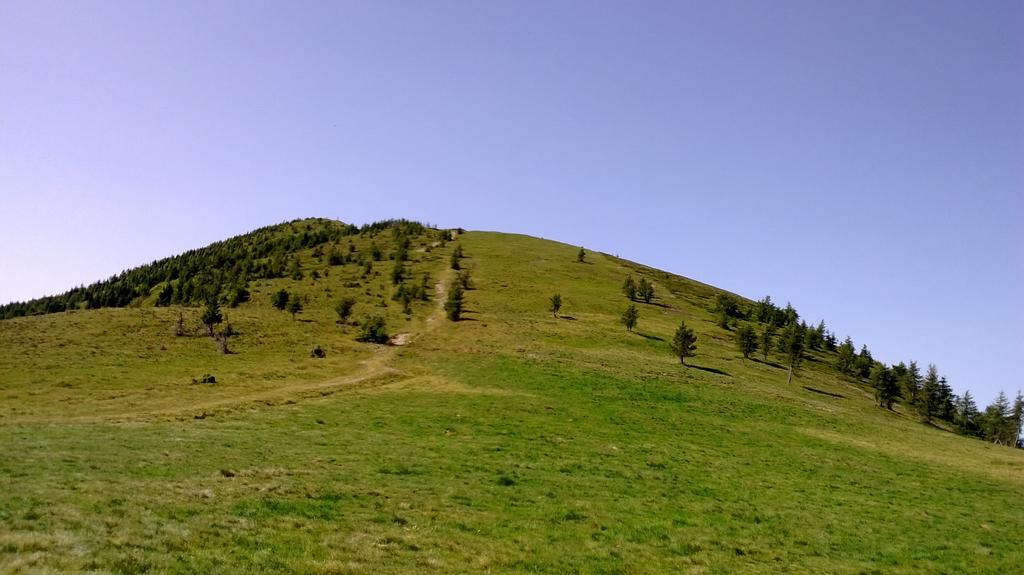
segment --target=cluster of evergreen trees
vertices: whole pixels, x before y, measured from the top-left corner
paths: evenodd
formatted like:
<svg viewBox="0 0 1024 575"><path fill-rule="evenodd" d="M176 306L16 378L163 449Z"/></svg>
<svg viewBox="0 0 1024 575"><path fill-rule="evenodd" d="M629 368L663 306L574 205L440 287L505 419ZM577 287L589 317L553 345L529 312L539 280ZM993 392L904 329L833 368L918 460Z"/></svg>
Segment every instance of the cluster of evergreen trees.
<svg viewBox="0 0 1024 575"><path fill-rule="evenodd" d="M908 409L917 413L923 422L944 421L962 433L1007 445L1017 445L1024 411L1024 396L1019 393L1012 406L1002 391L993 404L980 412L969 391L960 396L955 393L945 377L940 375L935 365L931 363L923 374L915 361L888 366L874 359L865 344L858 350L849 336L838 346L835 334L826 329L824 320L815 326L808 326L791 305L779 309L768 296L755 303L749 313L745 313L730 295L719 295L718 308L720 315L752 320L764 324L760 343L766 353L775 329L782 328L777 347L787 358L791 369L799 364L806 350L823 351L834 355L834 366L839 373L870 383L879 406L891 409L898 400ZM737 346L747 357L757 347L750 325L737 329Z"/></svg>
<svg viewBox="0 0 1024 575"><path fill-rule="evenodd" d="M126 271L88 286L81 286L60 294L0 306L0 319L60 312L75 309L94 309L104 307L125 307L154 295L157 306L204 304L213 298L232 307L247 300L249 296L248 283L252 279L289 277L303 279L299 257L291 254L297 250L337 242L346 236L373 235L389 229L395 234L407 237L419 235L428 229L424 224L400 219L375 222L360 227L331 220L302 220L267 227ZM352 244L347 255L334 245L327 256L331 265L339 265L355 257Z"/></svg>

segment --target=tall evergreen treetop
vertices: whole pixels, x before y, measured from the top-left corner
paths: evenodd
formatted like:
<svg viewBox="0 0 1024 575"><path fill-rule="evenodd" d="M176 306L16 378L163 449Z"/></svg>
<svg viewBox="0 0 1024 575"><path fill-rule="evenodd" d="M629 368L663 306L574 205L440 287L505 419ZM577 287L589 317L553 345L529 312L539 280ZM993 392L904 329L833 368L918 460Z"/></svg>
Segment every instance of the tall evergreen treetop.
<svg viewBox="0 0 1024 575"><path fill-rule="evenodd" d="M685 365L685 358L694 356L696 348L696 337L693 331L685 325L685 321L681 321L670 343L670 346L675 356L679 358L681 364Z"/></svg>

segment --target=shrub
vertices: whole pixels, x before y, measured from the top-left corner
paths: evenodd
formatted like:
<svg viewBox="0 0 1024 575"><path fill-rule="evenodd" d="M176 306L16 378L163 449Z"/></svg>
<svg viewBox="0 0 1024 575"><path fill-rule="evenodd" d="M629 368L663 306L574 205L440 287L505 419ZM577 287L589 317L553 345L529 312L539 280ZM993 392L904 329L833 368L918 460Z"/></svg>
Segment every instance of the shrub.
<svg viewBox="0 0 1024 575"><path fill-rule="evenodd" d="M360 331L355 340L362 342L383 344L388 342L389 337L386 331L386 323L383 317L379 316L371 316L362 321L360 327Z"/></svg>

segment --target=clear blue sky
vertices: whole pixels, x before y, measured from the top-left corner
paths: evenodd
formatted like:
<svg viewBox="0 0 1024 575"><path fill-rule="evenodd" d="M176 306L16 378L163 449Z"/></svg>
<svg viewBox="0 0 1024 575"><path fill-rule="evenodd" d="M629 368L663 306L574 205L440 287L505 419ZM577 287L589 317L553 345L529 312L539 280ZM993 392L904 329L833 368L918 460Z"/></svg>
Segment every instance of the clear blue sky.
<svg viewBox="0 0 1024 575"><path fill-rule="evenodd" d="M49 294L263 225L303 216L333 217L357 223L404 216L446 226L528 233L611 252L756 298L767 294L871 348L877 359L935 362L959 392L968 387L984 402L1022 387L1024 259L1024 2L382 2L0 2L0 302Z"/></svg>

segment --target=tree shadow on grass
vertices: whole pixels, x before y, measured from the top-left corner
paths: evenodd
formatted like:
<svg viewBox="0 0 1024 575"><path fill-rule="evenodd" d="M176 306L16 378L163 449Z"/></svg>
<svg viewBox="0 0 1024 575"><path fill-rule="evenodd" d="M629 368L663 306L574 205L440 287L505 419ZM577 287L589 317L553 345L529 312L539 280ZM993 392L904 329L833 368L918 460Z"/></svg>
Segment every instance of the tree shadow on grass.
<svg viewBox="0 0 1024 575"><path fill-rule="evenodd" d="M660 341L666 341L662 337L654 335L647 334L636 331L632 333L634 333L645 339L649 340Z"/></svg>
<svg viewBox="0 0 1024 575"><path fill-rule="evenodd" d="M802 386L805 390L823 395L837 398L846 399L844 395L826 391L811 387L804 385L806 386Z"/></svg>
<svg viewBox="0 0 1024 575"><path fill-rule="evenodd" d="M719 369L715 368L707 367L691 364L685 364L689 367L700 370L715 374L722 375L728 377L732 377L731 374Z"/></svg>
<svg viewBox="0 0 1024 575"><path fill-rule="evenodd" d="M563 315L559 315L558 318L559 319L570 321L576 321L577 318L576 318L572 316Z"/></svg>
<svg viewBox="0 0 1024 575"><path fill-rule="evenodd" d="M775 368L782 369L786 369L783 365L770 361L761 360L753 357L751 357L752 360L758 363L764 364Z"/></svg>

